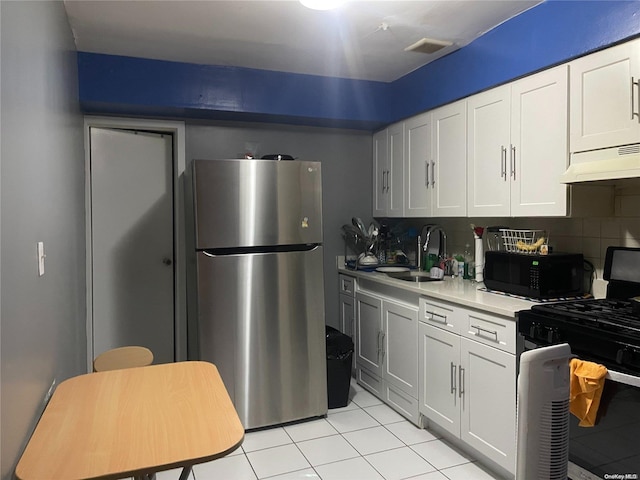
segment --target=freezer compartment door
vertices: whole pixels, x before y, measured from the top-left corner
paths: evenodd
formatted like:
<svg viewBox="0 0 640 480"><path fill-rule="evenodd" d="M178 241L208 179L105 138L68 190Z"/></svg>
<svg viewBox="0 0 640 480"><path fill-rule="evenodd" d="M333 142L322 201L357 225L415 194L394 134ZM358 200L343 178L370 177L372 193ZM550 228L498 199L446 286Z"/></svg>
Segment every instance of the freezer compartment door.
<svg viewBox="0 0 640 480"><path fill-rule="evenodd" d="M322 248L316 247L309 251L213 256L198 251L198 310L200 359L216 364L245 428L251 429L327 414L327 393Z"/></svg>
<svg viewBox="0 0 640 480"><path fill-rule="evenodd" d="M322 243L322 216L321 165L317 162L258 160L193 160L196 233L196 249L205 249Z"/></svg>

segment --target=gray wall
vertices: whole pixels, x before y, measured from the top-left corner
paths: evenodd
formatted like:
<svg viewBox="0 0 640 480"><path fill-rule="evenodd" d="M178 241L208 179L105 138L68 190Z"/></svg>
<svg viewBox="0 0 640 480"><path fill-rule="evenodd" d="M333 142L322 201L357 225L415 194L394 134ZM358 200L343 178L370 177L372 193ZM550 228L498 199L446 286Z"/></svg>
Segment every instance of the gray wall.
<svg viewBox="0 0 640 480"><path fill-rule="evenodd" d="M303 160L318 161L322 163L324 262L326 323L338 327L338 278L336 270L336 255L343 255L344 248L341 233L341 226L345 223L351 223L351 216L360 216L367 221L371 218L372 147L371 134L360 131L264 124L217 123L213 124L188 124L186 130L186 171L190 173L192 159L238 158L249 150L259 158L264 154L285 153ZM194 260L188 262L191 271L190 280L192 286ZM191 236L187 243L192 245L192 222L187 230ZM193 306L193 296L190 300L190 313ZM193 287L188 291L193 294Z"/></svg>
<svg viewBox="0 0 640 480"><path fill-rule="evenodd" d="M1 75L1 318L1 474L3 479L10 478L19 456L43 408L43 400L52 383L86 372L85 281L84 161L81 116L79 112L75 47L62 2L23 2L1 1L0 5L2 70ZM44 240L46 253L45 275L39 278L37 268L36 243Z"/></svg>

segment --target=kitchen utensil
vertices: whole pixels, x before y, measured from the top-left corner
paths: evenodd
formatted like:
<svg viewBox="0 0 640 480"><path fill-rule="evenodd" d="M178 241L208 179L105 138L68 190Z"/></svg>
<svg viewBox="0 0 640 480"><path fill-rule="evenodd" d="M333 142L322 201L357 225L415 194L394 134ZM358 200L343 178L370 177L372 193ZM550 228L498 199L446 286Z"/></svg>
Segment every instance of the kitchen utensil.
<svg viewBox="0 0 640 480"><path fill-rule="evenodd" d="M364 237L367 237L368 235L366 226L365 226L363 221L358 217L353 217L352 220L352 225L359 229Z"/></svg>
<svg viewBox="0 0 640 480"><path fill-rule="evenodd" d="M346 233L360 237L361 236L361 232L357 229L351 225L346 224L342 226L342 230Z"/></svg>

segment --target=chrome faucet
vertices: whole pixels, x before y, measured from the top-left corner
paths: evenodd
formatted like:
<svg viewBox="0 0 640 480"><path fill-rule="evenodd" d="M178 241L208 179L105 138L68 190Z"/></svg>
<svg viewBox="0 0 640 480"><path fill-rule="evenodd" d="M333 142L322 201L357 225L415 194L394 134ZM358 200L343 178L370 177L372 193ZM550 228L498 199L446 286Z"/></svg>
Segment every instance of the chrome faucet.
<svg viewBox="0 0 640 480"><path fill-rule="evenodd" d="M422 227L420 238L425 240L421 247L422 252L428 253L432 232L439 232L439 238L440 242L439 244L438 259L442 260L446 259L446 241L447 237L445 232L440 225L433 224L429 224ZM422 255L419 251L418 260L418 268L422 269Z"/></svg>

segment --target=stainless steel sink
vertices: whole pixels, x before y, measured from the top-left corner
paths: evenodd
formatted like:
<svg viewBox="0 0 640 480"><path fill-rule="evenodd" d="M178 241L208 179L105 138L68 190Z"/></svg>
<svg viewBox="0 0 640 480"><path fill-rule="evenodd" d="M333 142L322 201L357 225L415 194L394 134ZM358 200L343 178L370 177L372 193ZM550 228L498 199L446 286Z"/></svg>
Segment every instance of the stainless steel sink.
<svg viewBox="0 0 640 480"><path fill-rule="evenodd" d="M411 272L387 273L388 276L405 281L414 282L423 282L440 281L443 279L434 278L430 277L429 273L422 271L409 271Z"/></svg>

